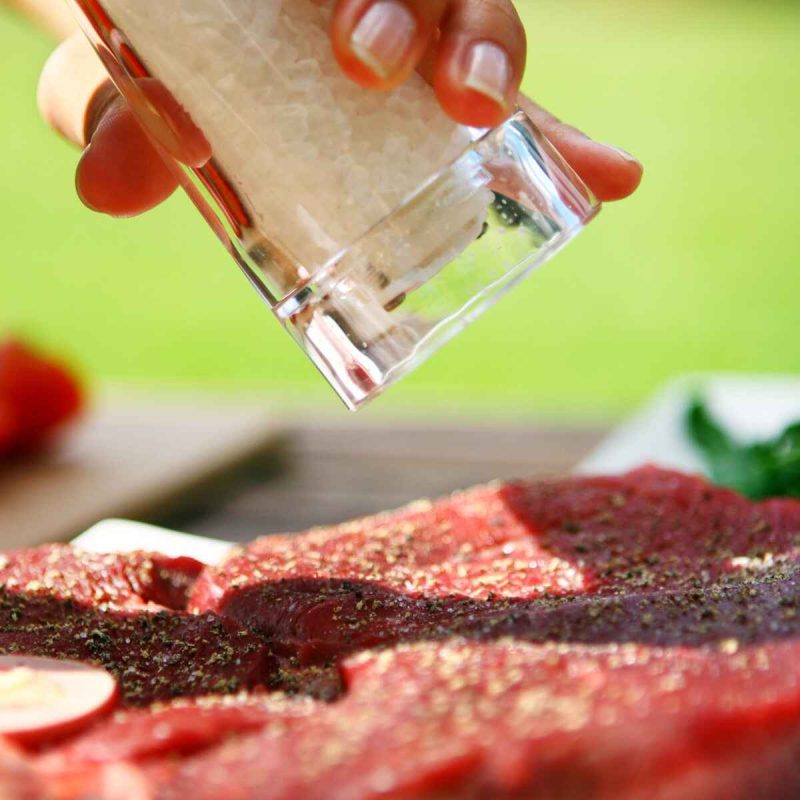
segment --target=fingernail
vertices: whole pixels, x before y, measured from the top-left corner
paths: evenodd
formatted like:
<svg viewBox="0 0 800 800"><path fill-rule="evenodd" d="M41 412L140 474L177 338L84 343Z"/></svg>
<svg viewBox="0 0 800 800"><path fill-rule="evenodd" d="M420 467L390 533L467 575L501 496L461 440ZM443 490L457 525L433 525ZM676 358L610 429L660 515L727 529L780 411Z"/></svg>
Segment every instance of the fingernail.
<svg viewBox="0 0 800 800"><path fill-rule="evenodd" d="M510 58L504 49L493 42L484 41L474 43L469 50L467 61L465 84L468 88L481 94L504 106L506 105L512 76L512 70Z"/></svg>
<svg viewBox="0 0 800 800"><path fill-rule="evenodd" d="M641 166L641 162L634 156L627 151L620 147L608 145L610 148L620 155L623 159L629 163L634 164Z"/></svg>
<svg viewBox="0 0 800 800"><path fill-rule="evenodd" d="M392 78L404 64L413 46L417 30L417 20L404 4L395 0L378 0L366 12L353 31L351 38L351 48L356 57L382 79Z"/></svg>

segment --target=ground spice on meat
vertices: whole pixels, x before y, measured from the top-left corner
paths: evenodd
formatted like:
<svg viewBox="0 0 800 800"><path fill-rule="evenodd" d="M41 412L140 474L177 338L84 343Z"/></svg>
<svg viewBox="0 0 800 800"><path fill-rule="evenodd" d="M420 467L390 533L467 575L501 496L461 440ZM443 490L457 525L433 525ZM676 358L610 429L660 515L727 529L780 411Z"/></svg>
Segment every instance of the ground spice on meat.
<svg viewBox="0 0 800 800"><path fill-rule="evenodd" d="M60 584L48 570L48 558L71 559L70 550L11 554L0 567L0 652L31 652L99 662L118 675L128 707L84 734L36 757L12 759L21 786L40 786L40 800L132 797L256 800L352 798L569 798L573 800L705 800L800 797L800 560L800 501L753 503L694 477L648 468L625 476L497 485L295 537L269 537L244 548L220 567L172 580L169 564L152 571L144 555L128 563L77 558ZM154 591L156 573L174 589Z"/></svg>

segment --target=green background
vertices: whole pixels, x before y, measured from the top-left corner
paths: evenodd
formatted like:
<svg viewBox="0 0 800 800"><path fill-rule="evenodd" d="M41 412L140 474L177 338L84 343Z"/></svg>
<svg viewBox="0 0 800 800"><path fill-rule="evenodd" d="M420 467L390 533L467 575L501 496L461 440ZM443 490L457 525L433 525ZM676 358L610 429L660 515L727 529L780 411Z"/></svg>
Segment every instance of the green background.
<svg viewBox="0 0 800 800"><path fill-rule="evenodd" d="M695 370L796 371L800 363L800 197L800 88L800 3L763 0L606 0L520 0L531 43L526 90L554 112L595 136L632 150L647 166L642 189L633 199L608 207L569 249L378 403L388 409L435 402L458 408L476 404L556 415L622 413L671 376ZM115 221L86 212L74 195L72 175L77 155L39 122L34 103L35 82L51 43L7 11L0 11L0 244L0 328L20 331L71 357L95 378L202 383L234 387L268 387L286 397L305 396L336 404L314 371L271 317L182 195L141 220Z"/></svg>

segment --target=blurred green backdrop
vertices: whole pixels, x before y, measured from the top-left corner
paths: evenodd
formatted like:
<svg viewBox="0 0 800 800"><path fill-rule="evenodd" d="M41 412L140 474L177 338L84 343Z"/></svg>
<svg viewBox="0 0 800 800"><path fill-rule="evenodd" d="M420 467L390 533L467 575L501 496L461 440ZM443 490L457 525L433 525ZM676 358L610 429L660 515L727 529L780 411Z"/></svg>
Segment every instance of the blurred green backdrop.
<svg viewBox="0 0 800 800"><path fill-rule="evenodd" d="M795 371L800 367L800 199L796 196L800 180L800 3L790 0L518 0L532 40L526 90L563 118L638 155L647 166L643 186L635 198L608 208L575 244L379 403L386 408L431 400L465 408L474 403L556 414L607 414L625 411L673 374L698 370ZM0 327L19 330L72 357L97 378L205 382L239 387L266 386L290 396L300 393L336 404L312 368L270 316L181 194L147 218L117 222L84 211L73 193L72 175L77 155L47 130L35 115L34 92L37 76L51 43L7 11L0 11L0 179L3 189L0 199Z"/></svg>

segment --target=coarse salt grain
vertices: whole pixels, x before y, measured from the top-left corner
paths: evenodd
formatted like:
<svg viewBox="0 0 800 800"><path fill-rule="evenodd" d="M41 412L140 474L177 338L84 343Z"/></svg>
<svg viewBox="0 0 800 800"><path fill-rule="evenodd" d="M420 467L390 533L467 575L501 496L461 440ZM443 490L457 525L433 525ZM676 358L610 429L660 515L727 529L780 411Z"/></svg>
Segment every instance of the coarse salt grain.
<svg viewBox="0 0 800 800"><path fill-rule="evenodd" d="M287 261L304 266L308 275L398 207L405 198L440 169L455 160L472 141L471 131L450 121L440 109L432 89L417 75L391 93L368 92L346 78L335 61L328 34L332 3L309 0L106 0L104 7L149 72L165 84L211 143L214 156L253 220L250 237L267 243ZM290 272L279 289L292 290L298 276ZM492 193L482 193L477 202L485 210ZM476 219L474 206L464 218Z"/></svg>

